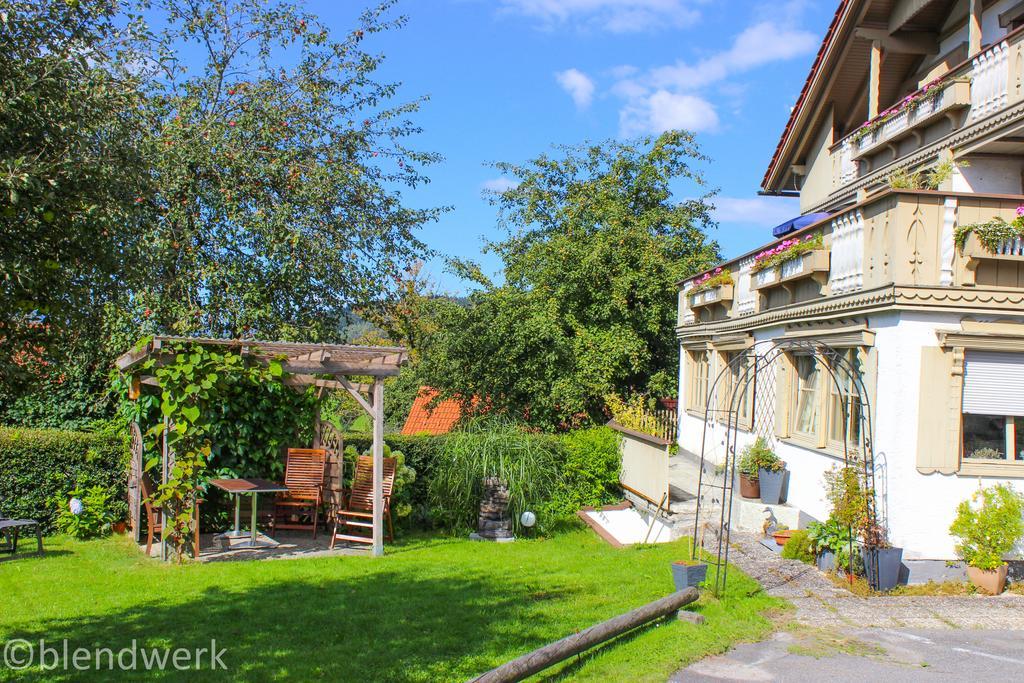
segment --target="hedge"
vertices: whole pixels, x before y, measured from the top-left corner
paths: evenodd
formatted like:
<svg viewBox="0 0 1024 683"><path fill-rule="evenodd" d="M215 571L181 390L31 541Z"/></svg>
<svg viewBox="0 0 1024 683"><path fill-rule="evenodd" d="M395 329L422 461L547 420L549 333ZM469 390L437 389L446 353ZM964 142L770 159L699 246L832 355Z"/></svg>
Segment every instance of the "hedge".
<svg viewBox="0 0 1024 683"><path fill-rule="evenodd" d="M126 490L129 447L125 435L108 432L98 433L42 429L28 429L0 427L0 516L11 518L31 518L39 521L47 533L53 531L56 514L54 498L67 492L77 483L106 486L111 490L111 500L116 501L114 512L123 519L127 513Z"/></svg>

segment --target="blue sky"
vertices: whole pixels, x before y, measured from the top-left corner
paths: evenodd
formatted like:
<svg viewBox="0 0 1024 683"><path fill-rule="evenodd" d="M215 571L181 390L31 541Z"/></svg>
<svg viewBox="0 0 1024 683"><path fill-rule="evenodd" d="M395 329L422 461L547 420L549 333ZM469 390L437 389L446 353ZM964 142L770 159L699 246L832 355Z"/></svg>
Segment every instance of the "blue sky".
<svg viewBox="0 0 1024 683"><path fill-rule="evenodd" d="M799 213L794 199L756 197L760 180L836 6L829 0L793 0L774 2L694 0L403 0L397 10L410 18L407 26L391 34L375 36L363 46L388 56L380 75L402 82L402 97L430 96L416 120L425 128L417 147L444 154L445 162L429 169L430 185L406 196L415 205L452 205L455 209L422 231L426 243L443 253L479 261L490 274L500 265L490 256L480 254L483 237L498 238L494 210L481 195L484 187L501 188L505 180L485 163L498 160L524 162L552 146L680 128L693 130L711 162L703 169L711 186L720 188L716 216L720 226L711 232L728 258L770 240L770 227ZM363 0L311 0L307 7L340 33L349 29ZM433 261L427 266L442 290L456 293L468 287Z"/></svg>

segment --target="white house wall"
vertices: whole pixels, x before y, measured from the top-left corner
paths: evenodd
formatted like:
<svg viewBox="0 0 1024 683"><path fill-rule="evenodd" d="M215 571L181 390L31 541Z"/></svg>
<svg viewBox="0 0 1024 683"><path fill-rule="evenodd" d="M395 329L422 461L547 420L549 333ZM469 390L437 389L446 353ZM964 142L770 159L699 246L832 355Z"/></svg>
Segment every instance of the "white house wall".
<svg viewBox="0 0 1024 683"><path fill-rule="evenodd" d="M904 548L905 559L954 559L954 540L948 532L957 505L978 488L979 478L975 476L922 474L917 470L917 443L919 400L928 400L920 395L921 347L938 345L937 330L959 330L962 314L901 312L895 311L869 317L869 328L875 332L876 385L872 405L878 505L888 524L891 543ZM829 515L829 505L824 496L823 474L835 465L842 465L842 458L777 439L776 453L785 461L790 472L788 503L816 519L823 520ZM679 448L699 455L704 431L702 418L680 411ZM719 465L724 455L725 427L716 423L707 429L706 451L711 462ZM755 343L765 346L784 334L781 328L754 331ZM1024 484L1020 480L985 477L980 479L984 485L1007 481L1024 493ZM680 380L681 398L686 396L685 351L681 357ZM752 435L742 431L736 436L739 450L754 439ZM722 367L720 363L710 373L712 383Z"/></svg>

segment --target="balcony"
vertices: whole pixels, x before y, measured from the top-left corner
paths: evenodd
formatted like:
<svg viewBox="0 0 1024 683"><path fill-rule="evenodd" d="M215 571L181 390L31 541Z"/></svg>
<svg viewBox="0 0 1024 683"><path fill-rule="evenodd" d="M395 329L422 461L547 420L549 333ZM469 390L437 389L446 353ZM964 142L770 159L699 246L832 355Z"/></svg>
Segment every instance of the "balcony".
<svg viewBox="0 0 1024 683"><path fill-rule="evenodd" d="M853 159L860 159L879 152L885 147L910 137L916 137L919 146L923 130L943 117L951 117L952 127L959 127L959 113L971 106L971 83L966 80L952 80L938 85L935 93L924 93L917 99L889 117L880 121L868 132L852 141L851 151Z"/></svg>
<svg viewBox="0 0 1024 683"><path fill-rule="evenodd" d="M1011 288L1024 291L1024 238L1008 240L991 252L970 232L961 251L955 243L958 227L988 222L998 218L1011 222L1024 199L1021 195L991 195L922 190L897 190L886 188L845 210L789 236L803 239L811 235L822 234L821 247L772 267L753 271L754 254L773 248L777 242L720 265L731 272L735 284L688 294L696 279L681 284L679 324L685 327L728 320L733 322L769 313L784 315L787 310L798 311L805 305L846 296L846 305L855 306L860 292L892 292L892 288L926 289L934 299L936 288L960 289L960 296L974 288Z"/></svg>
<svg viewBox="0 0 1024 683"><path fill-rule="evenodd" d="M824 206L861 188L884 181L896 163L921 151L936 152L951 145L945 140L954 133L958 134L957 149L961 148L986 132L986 121L1024 99L1024 32L1017 31L951 70L934 86L916 91L888 111L837 141L830 149L832 164L831 194L814 199L806 208L810 210Z"/></svg>

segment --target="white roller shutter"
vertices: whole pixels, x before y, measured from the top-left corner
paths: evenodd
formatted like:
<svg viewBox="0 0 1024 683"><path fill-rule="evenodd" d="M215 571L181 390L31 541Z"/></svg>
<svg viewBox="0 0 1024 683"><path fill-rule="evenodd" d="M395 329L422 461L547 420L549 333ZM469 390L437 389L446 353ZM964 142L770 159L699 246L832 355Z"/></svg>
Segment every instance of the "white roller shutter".
<svg viewBox="0 0 1024 683"><path fill-rule="evenodd" d="M1014 353L968 350L965 355L965 371L963 397L963 412L975 414L1024 416L1024 353Z"/></svg>

